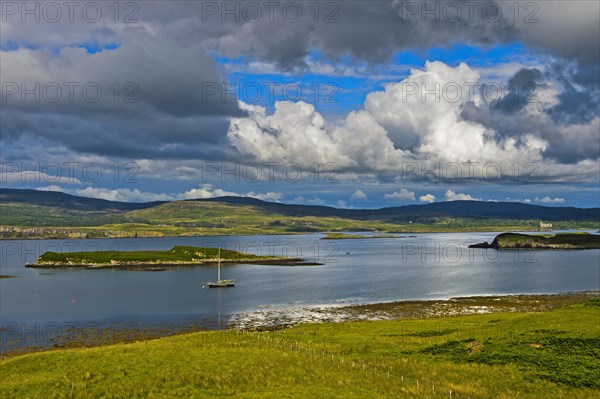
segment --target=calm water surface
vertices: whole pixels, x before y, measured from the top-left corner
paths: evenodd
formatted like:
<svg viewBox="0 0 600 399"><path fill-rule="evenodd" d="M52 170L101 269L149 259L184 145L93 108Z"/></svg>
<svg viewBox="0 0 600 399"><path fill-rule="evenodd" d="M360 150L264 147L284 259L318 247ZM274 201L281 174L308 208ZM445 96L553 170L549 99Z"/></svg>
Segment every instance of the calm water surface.
<svg viewBox="0 0 600 399"><path fill-rule="evenodd" d="M519 293L550 293L585 290L598 290L600 286L600 250L566 251L501 251L465 248L468 244L492 240L496 233L452 233L448 234L421 234L391 239L321 240L321 234L284 236L142 238L134 239L1 241L0 273L20 277L0 280L0 323L12 323L86 322L91 321L104 323L130 321L152 324L196 320L201 318L253 310L266 305L276 306L389 301L413 299L435 299L459 296ZM223 267L223 277L236 279L236 287L227 289L202 289L203 282L216 280L216 269L212 267L179 268L162 272L63 269L54 271L24 268L25 262L33 262L42 252L51 251L169 249L175 245L216 246L262 255L290 255L323 262L323 266L290 267L286 266L236 265Z"/></svg>

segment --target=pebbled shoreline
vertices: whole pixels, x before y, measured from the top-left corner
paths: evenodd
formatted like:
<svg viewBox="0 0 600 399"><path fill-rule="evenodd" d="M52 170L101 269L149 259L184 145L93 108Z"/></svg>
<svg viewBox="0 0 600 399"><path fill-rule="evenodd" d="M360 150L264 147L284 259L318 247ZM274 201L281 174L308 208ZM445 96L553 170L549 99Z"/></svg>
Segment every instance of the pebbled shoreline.
<svg viewBox="0 0 600 399"><path fill-rule="evenodd" d="M394 320L428 318L438 318L478 314L516 312L540 312L600 297L600 291L584 291L553 294L524 294L460 297L438 300L423 300L386 302L366 304L339 304L308 306L289 306L275 307L267 306L255 311L238 313L230 317L230 324L232 328L247 330L265 330L287 328L302 323L331 323L361 321Z"/></svg>

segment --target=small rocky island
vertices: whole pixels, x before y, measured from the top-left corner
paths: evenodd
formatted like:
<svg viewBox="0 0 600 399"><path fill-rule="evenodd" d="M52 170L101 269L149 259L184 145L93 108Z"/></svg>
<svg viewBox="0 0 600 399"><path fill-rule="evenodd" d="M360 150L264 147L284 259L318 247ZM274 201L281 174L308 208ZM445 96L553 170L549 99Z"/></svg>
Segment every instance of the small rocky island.
<svg viewBox="0 0 600 399"><path fill-rule="evenodd" d="M496 236L492 243L485 242L477 244L470 245L469 248L514 249L600 249L600 235L582 232L580 233L569 233L547 234L532 235L515 233L503 233Z"/></svg>
<svg viewBox="0 0 600 399"><path fill-rule="evenodd" d="M104 269L108 268L119 269L158 271L164 270L168 267L215 265L219 262L219 248L204 248L189 246L175 246L171 250L161 251L152 250L146 251L108 251L86 252L65 252L61 253L47 252L43 254L32 264L26 264L25 267L40 268L73 268ZM220 264L237 264L244 263L249 264L272 265L300 266L319 265L319 263L310 263L302 259L280 256L259 256L231 250L220 249Z"/></svg>

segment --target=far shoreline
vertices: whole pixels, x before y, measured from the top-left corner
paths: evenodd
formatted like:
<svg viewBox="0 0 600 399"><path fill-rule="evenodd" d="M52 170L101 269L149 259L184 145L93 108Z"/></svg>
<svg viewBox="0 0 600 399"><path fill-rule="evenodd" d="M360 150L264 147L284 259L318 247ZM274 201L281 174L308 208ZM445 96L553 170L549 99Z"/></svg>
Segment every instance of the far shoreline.
<svg viewBox="0 0 600 399"><path fill-rule="evenodd" d="M548 232L548 230L539 230L523 227L524 228L501 229L500 226L489 226L489 228L484 227L471 229L467 228L461 230L455 229L440 229L436 228L416 230L395 230L391 231L365 230L323 231L309 231L271 232L267 231L253 234L243 233L239 234L231 233L226 234L215 232L216 233L196 234L164 235L147 234L139 233L128 235L123 235L90 237L56 236L51 236L45 237L39 236L17 237L0 237L0 241L4 241L63 240L97 240L120 239L151 238L196 238L219 237L245 237L268 236L287 236L340 234L367 234L371 233L378 234L439 234L482 233L500 233L508 231L515 232L536 232L541 233ZM584 231L597 230L594 228L579 228L575 229L569 229L569 231ZM0 226L0 228L11 227L15 227L27 229L32 227L4 226ZM406 238L404 237L380 237L383 238ZM372 238L368 236L363 238ZM55 227L58 229L62 227Z"/></svg>

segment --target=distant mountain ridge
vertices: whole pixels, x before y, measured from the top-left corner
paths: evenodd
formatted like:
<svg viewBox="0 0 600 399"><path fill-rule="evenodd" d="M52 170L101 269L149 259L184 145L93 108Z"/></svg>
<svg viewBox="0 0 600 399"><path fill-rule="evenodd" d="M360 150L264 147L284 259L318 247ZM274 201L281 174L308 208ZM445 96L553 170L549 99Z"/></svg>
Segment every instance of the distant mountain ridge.
<svg viewBox="0 0 600 399"><path fill-rule="evenodd" d="M300 205L269 202L247 197L226 197L185 200L185 201L212 202L234 205L254 206L268 212L292 216L318 216L337 217L358 220L383 220L393 222L405 222L417 219L449 217L457 218L492 219L536 219L548 221L560 221L571 220L576 221L587 220L600 221L600 208L551 207L511 202L456 201L409 205L376 209L342 209L326 206ZM76 196L59 192L4 188L0 188L0 203L14 203L92 212L125 213L134 210L146 209L170 202L160 201L141 203L122 202Z"/></svg>
<svg viewBox="0 0 600 399"><path fill-rule="evenodd" d="M120 213L135 210L148 208L165 203L160 201L155 202L137 203L113 201L72 195L61 192L53 191L45 191L26 189L20 189L0 188L0 203L4 202L19 203L40 206L62 208L67 207L72 210L83 211L99 211Z"/></svg>

